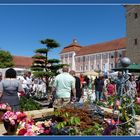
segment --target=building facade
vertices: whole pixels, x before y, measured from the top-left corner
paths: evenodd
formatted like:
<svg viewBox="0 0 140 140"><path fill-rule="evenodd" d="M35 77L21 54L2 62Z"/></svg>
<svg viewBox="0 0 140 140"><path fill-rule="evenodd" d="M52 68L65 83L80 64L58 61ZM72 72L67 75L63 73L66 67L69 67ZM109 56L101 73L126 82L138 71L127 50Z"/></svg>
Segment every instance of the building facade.
<svg viewBox="0 0 140 140"><path fill-rule="evenodd" d="M120 59L120 58L125 56L126 54L126 38L122 38L118 39L110 41L97 44L90 45L86 46L80 46L77 42L75 38L72 43L66 47L61 51L60 56L62 64L68 64L70 67L70 69L74 70L79 73L83 73L87 71L100 71L104 72L111 71L111 69L116 67L118 62Z"/></svg>
<svg viewBox="0 0 140 140"><path fill-rule="evenodd" d="M133 64L134 63L140 64L140 5L126 5L124 6L126 10L126 27L127 39L126 56L129 57Z"/></svg>

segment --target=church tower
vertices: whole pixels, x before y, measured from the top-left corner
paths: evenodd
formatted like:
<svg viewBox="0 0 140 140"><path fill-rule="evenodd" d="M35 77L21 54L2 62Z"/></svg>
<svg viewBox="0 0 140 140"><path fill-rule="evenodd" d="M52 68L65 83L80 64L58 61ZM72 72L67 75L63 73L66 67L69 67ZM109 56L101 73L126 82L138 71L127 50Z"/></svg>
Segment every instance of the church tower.
<svg viewBox="0 0 140 140"><path fill-rule="evenodd" d="M132 62L133 63L140 64L140 5L125 5L124 8L125 6L126 14L126 29L127 39L126 56L129 57Z"/></svg>

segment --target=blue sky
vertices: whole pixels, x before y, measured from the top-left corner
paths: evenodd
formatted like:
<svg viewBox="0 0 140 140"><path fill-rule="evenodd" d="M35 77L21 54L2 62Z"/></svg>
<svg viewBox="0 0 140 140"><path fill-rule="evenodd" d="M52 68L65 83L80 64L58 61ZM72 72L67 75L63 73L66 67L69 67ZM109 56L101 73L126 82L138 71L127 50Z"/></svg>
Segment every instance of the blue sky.
<svg viewBox="0 0 140 140"><path fill-rule="evenodd" d="M12 55L25 56L32 56L36 53L33 51L39 48L44 47L39 41L43 39L50 38L55 39L60 45L60 47L51 51L49 54L49 58L59 58L59 53L63 48L71 43L74 38L76 38L79 44L83 46L87 45L94 44L119 38L126 36L125 13L125 8L121 5L0 5L0 48L10 52Z"/></svg>

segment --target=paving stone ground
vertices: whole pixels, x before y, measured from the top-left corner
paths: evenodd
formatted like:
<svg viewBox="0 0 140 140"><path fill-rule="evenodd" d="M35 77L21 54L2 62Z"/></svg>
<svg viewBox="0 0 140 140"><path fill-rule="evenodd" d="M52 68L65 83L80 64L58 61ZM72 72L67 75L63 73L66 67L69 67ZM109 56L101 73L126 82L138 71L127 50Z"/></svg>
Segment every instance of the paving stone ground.
<svg viewBox="0 0 140 140"><path fill-rule="evenodd" d="M3 124L1 122L0 124L0 136L3 136L4 133L6 133L6 131Z"/></svg>

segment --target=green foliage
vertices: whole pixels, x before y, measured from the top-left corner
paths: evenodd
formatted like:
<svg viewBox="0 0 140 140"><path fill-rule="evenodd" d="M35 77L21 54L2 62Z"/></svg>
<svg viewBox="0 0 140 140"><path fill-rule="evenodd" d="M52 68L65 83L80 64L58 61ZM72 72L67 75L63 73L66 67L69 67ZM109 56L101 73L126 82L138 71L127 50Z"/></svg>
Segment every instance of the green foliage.
<svg viewBox="0 0 140 140"><path fill-rule="evenodd" d="M134 108L136 115L140 115L140 105L138 104L134 104Z"/></svg>
<svg viewBox="0 0 140 140"><path fill-rule="evenodd" d="M71 116L72 115L66 112L64 113L57 111L55 111L54 114L56 116L61 117L66 121L60 122L58 122L56 126L57 129L60 129L65 127L66 126L76 126L80 124L80 118Z"/></svg>
<svg viewBox="0 0 140 140"><path fill-rule="evenodd" d="M49 63L53 64L54 63L59 63L61 61L57 59L49 59L48 62Z"/></svg>
<svg viewBox="0 0 140 140"><path fill-rule="evenodd" d="M140 105L135 103L134 102L134 107L135 113L136 115L140 115ZM130 113L132 113L132 111L130 107L128 111Z"/></svg>
<svg viewBox="0 0 140 140"><path fill-rule="evenodd" d="M42 55L35 55L31 58L40 59L46 59L46 57Z"/></svg>
<svg viewBox="0 0 140 140"><path fill-rule="evenodd" d="M27 96L22 96L20 99L20 107L22 111L26 111L37 110L41 109L41 105L37 103L32 99L30 98L25 97Z"/></svg>
<svg viewBox="0 0 140 140"><path fill-rule="evenodd" d="M34 66L30 68L33 70L31 71L39 71L37 72L42 71L43 71L43 68L42 67Z"/></svg>
<svg viewBox="0 0 140 140"><path fill-rule="evenodd" d="M110 96L109 98L108 96L108 100L107 104L108 106L112 106L113 107L115 100L115 96Z"/></svg>
<svg viewBox="0 0 140 140"><path fill-rule="evenodd" d="M96 101L96 105L104 107L108 107L107 106L104 102Z"/></svg>
<svg viewBox="0 0 140 140"><path fill-rule="evenodd" d="M69 135L81 135L81 133L77 127L70 127L69 130Z"/></svg>
<svg viewBox="0 0 140 140"><path fill-rule="evenodd" d="M86 129L83 131L82 132L81 136L82 135L92 135L90 134L95 135L99 135L97 136L102 135L103 129L102 125L101 125L97 123L95 123L94 126L90 127L91 128Z"/></svg>
<svg viewBox="0 0 140 140"><path fill-rule="evenodd" d="M49 82L53 76L57 75L58 74L58 70L63 66L59 64L60 60L54 59L49 59L48 56L49 51L52 49L59 47L59 45L55 40L51 39L40 40L41 44L42 44L46 46L46 48L40 48L35 51L36 55L33 56L34 60L34 62L32 66L31 67L32 71L34 71L33 73L35 77L44 78L45 78L46 88L48 91L49 87Z"/></svg>
<svg viewBox="0 0 140 140"><path fill-rule="evenodd" d="M11 56L10 52L2 50L0 50L0 68L4 68L13 67L14 65L12 55Z"/></svg>
<svg viewBox="0 0 140 140"><path fill-rule="evenodd" d="M62 111L62 112L59 110L58 110L54 112L54 115L58 117L63 118L59 123L58 121L56 125L57 131L60 131L61 133L61 130L67 130L68 135L84 135L82 136L87 135L102 135L103 129L102 124L95 123L97 122L92 123L92 125L86 128L82 127L84 128L80 128L80 126L82 122L79 117L74 116L70 113Z"/></svg>
<svg viewBox="0 0 140 140"><path fill-rule="evenodd" d="M130 135L129 127L130 128L132 128L134 126L134 122L132 117L133 111L135 111L136 115L139 115L140 113L140 105L136 104L131 101L131 99L128 94L124 94L121 96L113 96L109 97L107 101L105 102L107 103L97 102L98 105L106 107L112 107L112 109L114 109L118 111L119 113L117 117L119 117L120 124L121 123L123 123L119 125L118 130L117 132L116 129L114 129L112 134L114 133L116 135ZM134 110L132 108L132 105L134 105ZM115 115L114 116L116 119Z"/></svg>
<svg viewBox="0 0 140 140"><path fill-rule="evenodd" d="M56 48L60 46L59 43L58 44L55 40L51 39L47 39L39 41L42 42L40 43L45 45L49 48L47 49L51 49Z"/></svg>
<svg viewBox="0 0 140 140"><path fill-rule="evenodd" d="M42 48L38 49L34 52L37 53L41 53L46 54L49 50L46 48Z"/></svg>
<svg viewBox="0 0 140 140"><path fill-rule="evenodd" d="M45 76L48 77L56 75L52 72L47 71L49 72L42 71L44 72L40 71L35 71L34 73L33 71L34 77L43 77Z"/></svg>

